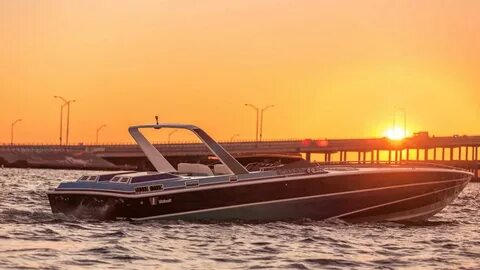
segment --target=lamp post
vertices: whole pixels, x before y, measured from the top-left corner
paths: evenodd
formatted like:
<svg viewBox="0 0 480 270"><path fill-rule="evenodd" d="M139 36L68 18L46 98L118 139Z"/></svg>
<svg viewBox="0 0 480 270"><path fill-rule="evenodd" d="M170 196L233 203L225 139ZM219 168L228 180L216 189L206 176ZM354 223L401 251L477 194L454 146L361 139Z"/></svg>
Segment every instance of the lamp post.
<svg viewBox="0 0 480 270"><path fill-rule="evenodd" d="M19 119L15 120L15 121L11 123L11 145L15 144L14 143L14 128L17 123L21 121L22 121L22 119Z"/></svg>
<svg viewBox="0 0 480 270"><path fill-rule="evenodd" d="M235 135L231 136L230 141L233 142L233 140L237 137L241 135L239 134L233 134Z"/></svg>
<svg viewBox="0 0 480 270"><path fill-rule="evenodd" d="M65 104L62 104L60 107L60 126L59 145L62 145L62 140L63 126L62 128L63 120L63 108ZM57 98L56 96L53 97Z"/></svg>
<svg viewBox="0 0 480 270"><path fill-rule="evenodd" d="M170 132L169 131L168 138L168 144L170 144L170 140L172 135L178 131L179 130L174 130Z"/></svg>
<svg viewBox="0 0 480 270"><path fill-rule="evenodd" d="M258 141L259 131L259 111L261 111L257 108L259 107L257 107L252 104L246 104L244 105L250 107L256 111L256 134L255 141Z"/></svg>
<svg viewBox="0 0 480 270"><path fill-rule="evenodd" d="M66 136L66 145L68 145L69 141L69 127L70 111L70 104L73 102L75 102L75 100L71 100L67 102L67 119Z"/></svg>
<svg viewBox="0 0 480 270"><path fill-rule="evenodd" d="M68 100L63 97L59 96L55 96L53 97L59 99L64 102L63 103L61 106L60 115L60 134L59 141L61 146L62 144L62 140L63 126L62 128L63 120L63 107L66 106L67 108L67 119L66 138L66 143L68 146L69 134L69 126L70 108L70 104L74 102L76 102L76 100Z"/></svg>
<svg viewBox="0 0 480 270"><path fill-rule="evenodd" d="M261 114L260 125L260 141L262 141L263 131L263 117L264 111L265 111L270 108L272 108L275 106L273 105L268 105L261 109L261 113L260 116Z"/></svg>
<svg viewBox="0 0 480 270"><path fill-rule="evenodd" d="M104 124L102 125L101 126L97 128L96 133L96 143L98 146L99 136L99 132L105 127L107 126Z"/></svg>
<svg viewBox="0 0 480 270"><path fill-rule="evenodd" d="M256 141L260 141L262 140L263 130L263 115L264 111L270 108L274 107L274 105L270 105L266 106L261 109L252 104L246 104L244 105L250 107L256 111L257 120L256 123ZM259 136L260 133L260 138Z"/></svg>

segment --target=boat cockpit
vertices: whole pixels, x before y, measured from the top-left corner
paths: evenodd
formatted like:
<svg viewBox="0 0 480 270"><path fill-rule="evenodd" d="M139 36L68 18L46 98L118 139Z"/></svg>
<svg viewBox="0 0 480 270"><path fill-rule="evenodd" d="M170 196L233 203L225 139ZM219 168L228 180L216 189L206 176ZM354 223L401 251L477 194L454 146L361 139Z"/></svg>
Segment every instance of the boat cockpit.
<svg viewBox="0 0 480 270"><path fill-rule="evenodd" d="M189 178L198 178L212 176L220 176L231 175L231 173L225 165L221 164L216 164L212 166L212 168L206 165L197 163L179 163L177 171L169 173L151 171L149 172L137 172L131 171L111 172L83 175L77 179L77 182L107 182L116 183L133 184L151 181L156 181L168 179L169 180Z"/></svg>

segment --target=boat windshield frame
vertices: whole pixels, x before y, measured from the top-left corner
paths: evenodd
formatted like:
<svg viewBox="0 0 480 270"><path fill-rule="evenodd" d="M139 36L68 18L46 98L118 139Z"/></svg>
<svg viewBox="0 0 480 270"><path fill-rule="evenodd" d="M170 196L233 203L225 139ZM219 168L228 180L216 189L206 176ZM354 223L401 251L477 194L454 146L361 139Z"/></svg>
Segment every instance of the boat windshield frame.
<svg viewBox="0 0 480 270"><path fill-rule="evenodd" d="M220 161L221 163L225 165L232 174L249 174L248 170L242 165L229 153L204 131L195 125L187 124L163 123L157 124L132 126L128 129L130 134L139 146L156 170L161 173L173 173L178 172L159 151L156 147L151 144L140 131L140 129L160 129L164 128L183 129L188 130L195 134L207 147Z"/></svg>

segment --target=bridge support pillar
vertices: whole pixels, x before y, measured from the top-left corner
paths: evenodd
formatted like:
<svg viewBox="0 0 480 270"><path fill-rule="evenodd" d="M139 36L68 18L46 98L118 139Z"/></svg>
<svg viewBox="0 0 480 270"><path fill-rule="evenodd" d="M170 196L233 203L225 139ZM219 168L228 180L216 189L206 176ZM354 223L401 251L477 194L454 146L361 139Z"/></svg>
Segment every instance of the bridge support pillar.
<svg viewBox="0 0 480 270"><path fill-rule="evenodd" d="M312 153L308 152L306 154L306 159L309 163L311 160L311 154Z"/></svg>
<svg viewBox="0 0 480 270"><path fill-rule="evenodd" d="M436 161L437 157L436 159L437 155L437 149L435 146L433 149L433 160Z"/></svg>
<svg viewBox="0 0 480 270"><path fill-rule="evenodd" d="M410 159L410 150L408 147L406 150L406 161L409 161Z"/></svg>
<svg viewBox="0 0 480 270"><path fill-rule="evenodd" d="M465 155L465 160L468 161L469 159L469 147L468 146L464 147L466 148Z"/></svg>
<svg viewBox="0 0 480 270"><path fill-rule="evenodd" d="M416 161L419 161L420 159L420 150L418 147L416 150Z"/></svg>
<svg viewBox="0 0 480 270"><path fill-rule="evenodd" d="M373 164L374 164L375 160L375 158L374 154L375 154L373 150L371 150L370 153L370 163Z"/></svg>
<svg viewBox="0 0 480 270"><path fill-rule="evenodd" d="M445 161L445 149L446 148L442 147L442 161Z"/></svg>
<svg viewBox="0 0 480 270"><path fill-rule="evenodd" d="M474 181L479 181L479 163L477 162L475 162L473 166L474 172ZM478 156L478 149L479 148L475 147L475 153L476 151Z"/></svg>
<svg viewBox="0 0 480 270"><path fill-rule="evenodd" d="M424 161L428 161L429 159L429 154L428 153L429 149L427 148L425 148L424 151Z"/></svg>
<svg viewBox="0 0 480 270"><path fill-rule="evenodd" d="M392 151L390 150L388 150L388 164L390 164L392 159Z"/></svg>
<svg viewBox="0 0 480 270"><path fill-rule="evenodd" d="M452 147L450 147L449 151L450 149L450 159L448 160L453 161L454 153L454 148Z"/></svg>
<svg viewBox="0 0 480 270"><path fill-rule="evenodd" d="M376 163L379 164L380 162L380 151L378 148L376 151Z"/></svg>

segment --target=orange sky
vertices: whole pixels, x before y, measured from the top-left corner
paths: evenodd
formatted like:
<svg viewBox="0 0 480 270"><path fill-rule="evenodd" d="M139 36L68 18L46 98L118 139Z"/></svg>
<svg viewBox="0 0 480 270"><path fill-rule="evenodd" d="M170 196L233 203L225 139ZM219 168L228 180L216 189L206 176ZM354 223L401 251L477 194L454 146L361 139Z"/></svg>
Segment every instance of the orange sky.
<svg viewBox="0 0 480 270"><path fill-rule="evenodd" d="M355 1L118 1L0 1L0 143L10 141L10 123L17 118L25 119L16 127L16 142L58 142L59 102L52 95L61 95L78 101L72 105L71 142L94 142L96 126L108 124L101 135L101 141L116 142L129 141L128 125L153 122L153 115L158 114L163 121L192 123L203 127L217 139L227 139L239 132L238 140L254 138L254 112L242 105L251 102L261 106L272 104L277 106L265 113L264 138L311 137L337 138L381 136L391 125L394 107L407 109L409 131L427 130L436 135L480 134L480 1ZM189 139L185 132L177 132L172 139ZM156 139L165 140L168 132L162 130Z"/></svg>

